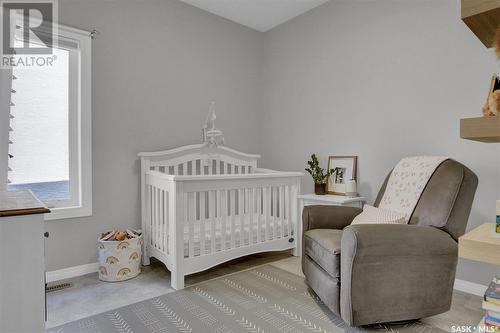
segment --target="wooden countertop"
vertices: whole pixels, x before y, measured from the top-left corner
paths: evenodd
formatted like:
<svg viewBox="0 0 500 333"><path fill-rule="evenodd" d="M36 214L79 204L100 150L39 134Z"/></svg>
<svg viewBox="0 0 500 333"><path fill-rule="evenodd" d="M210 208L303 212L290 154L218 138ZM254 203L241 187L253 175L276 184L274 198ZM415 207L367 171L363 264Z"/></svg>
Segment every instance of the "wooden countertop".
<svg viewBox="0 0 500 333"><path fill-rule="evenodd" d="M45 205L34 196L32 192L28 190L18 191L6 191L2 190L0 193L0 217L13 216L27 215L34 214L40 214L49 213L50 211Z"/></svg>
<svg viewBox="0 0 500 333"><path fill-rule="evenodd" d="M500 235L494 233L495 223L486 223L479 226L460 237L458 242L459 244L458 249L459 257L477 261L500 265L500 256L498 255L500 252Z"/></svg>

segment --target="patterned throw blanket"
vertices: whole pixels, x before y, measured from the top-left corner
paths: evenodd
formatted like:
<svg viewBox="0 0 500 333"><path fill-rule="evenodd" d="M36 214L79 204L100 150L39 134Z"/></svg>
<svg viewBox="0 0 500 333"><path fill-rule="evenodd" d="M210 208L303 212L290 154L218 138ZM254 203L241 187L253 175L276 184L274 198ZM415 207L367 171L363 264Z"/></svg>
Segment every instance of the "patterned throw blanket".
<svg viewBox="0 0 500 333"><path fill-rule="evenodd" d="M391 173L385 192L379 205L380 208L401 213L405 215L407 224L417 204L420 197L430 178L438 166L449 158L441 156L417 156L404 158L398 163Z"/></svg>

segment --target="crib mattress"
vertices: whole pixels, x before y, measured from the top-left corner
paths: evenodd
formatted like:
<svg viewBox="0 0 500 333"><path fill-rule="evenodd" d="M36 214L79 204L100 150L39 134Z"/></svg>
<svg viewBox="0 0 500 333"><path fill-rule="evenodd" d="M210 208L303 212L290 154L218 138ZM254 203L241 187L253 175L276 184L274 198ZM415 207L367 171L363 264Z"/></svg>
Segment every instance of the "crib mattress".
<svg viewBox="0 0 500 333"><path fill-rule="evenodd" d="M224 231L221 223L216 223L214 233L215 241L214 247L216 252L226 249L241 247L259 243L259 228L256 224L240 226L237 221L234 230L234 240L231 240L231 226L228 222ZM280 219L276 221L271 221L267 224L262 224L260 228L260 242L265 242L266 238L266 230L268 230L267 235L268 240L287 238L293 236L293 229L289 230L288 221L282 223ZM205 223L205 238L203 242L201 235L201 228L199 224L194 226L193 245L193 256L199 256L202 252L202 244L204 243L205 254L210 254L212 251L212 237L211 222ZM184 227L184 257L189 257L189 227ZM276 237L274 237L275 225L276 223ZM167 235L167 242L171 236Z"/></svg>
<svg viewBox="0 0 500 333"><path fill-rule="evenodd" d="M258 231L258 226L254 225L250 228L248 225L243 227L243 235L241 232L241 226L235 226L234 238L234 247L247 246L251 244L255 244L259 242ZM230 225L225 232L219 229L216 230L215 235L215 251L221 251L224 243L226 249L232 248L231 234ZM281 222L269 222L269 229L267 237L268 240L283 238L288 238L290 234L288 228L287 224L284 225L284 230L281 229ZM196 231L193 240L193 250L194 256L200 255L202 242L199 231ZM205 254L211 253L212 248L212 233L210 229L205 231ZM185 229L184 240L184 256L189 258L189 234ZM261 242L266 241L266 233L267 225L262 225L260 235ZM274 223L276 223L276 231L277 237L274 237ZM251 235L250 234L250 230L252 230Z"/></svg>

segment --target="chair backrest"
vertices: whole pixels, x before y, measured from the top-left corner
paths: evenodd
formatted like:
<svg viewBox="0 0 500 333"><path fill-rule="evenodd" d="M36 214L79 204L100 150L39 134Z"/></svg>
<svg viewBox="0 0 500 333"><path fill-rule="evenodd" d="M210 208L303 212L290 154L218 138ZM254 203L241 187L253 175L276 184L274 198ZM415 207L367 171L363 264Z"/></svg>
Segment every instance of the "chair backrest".
<svg viewBox="0 0 500 333"><path fill-rule="evenodd" d="M469 169L459 162L450 159L445 161L437 168L427 184L410 219L409 224L433 226L441 229L447 232L456 240L464 234L472 205L478 182L477 176ZM378 207L385 191L390 174L388 174L378 194L374 205Z"/></svg>

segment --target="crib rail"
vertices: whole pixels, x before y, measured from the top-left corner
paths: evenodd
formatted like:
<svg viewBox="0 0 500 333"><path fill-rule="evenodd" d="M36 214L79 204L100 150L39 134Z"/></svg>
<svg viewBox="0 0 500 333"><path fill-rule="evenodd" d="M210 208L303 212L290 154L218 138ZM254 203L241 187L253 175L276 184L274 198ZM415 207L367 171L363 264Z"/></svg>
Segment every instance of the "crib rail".
<svg viewBox="0 0 500 333"><path fill-rule="evenodd" d="M146 233L150 238L145 240L151 251L161 258L168 265L176 265L174 261L185 260L184 275L208 268L234 257L234 253L246 254L245 248L252 253L263 251L276 250L295 247L297 216L296 198L299 191L299 177L303 174L294 172L267 172L263 173L236 175L191 176L176 176L154 171L146 172L146 196L147 200Z"/></svg>

